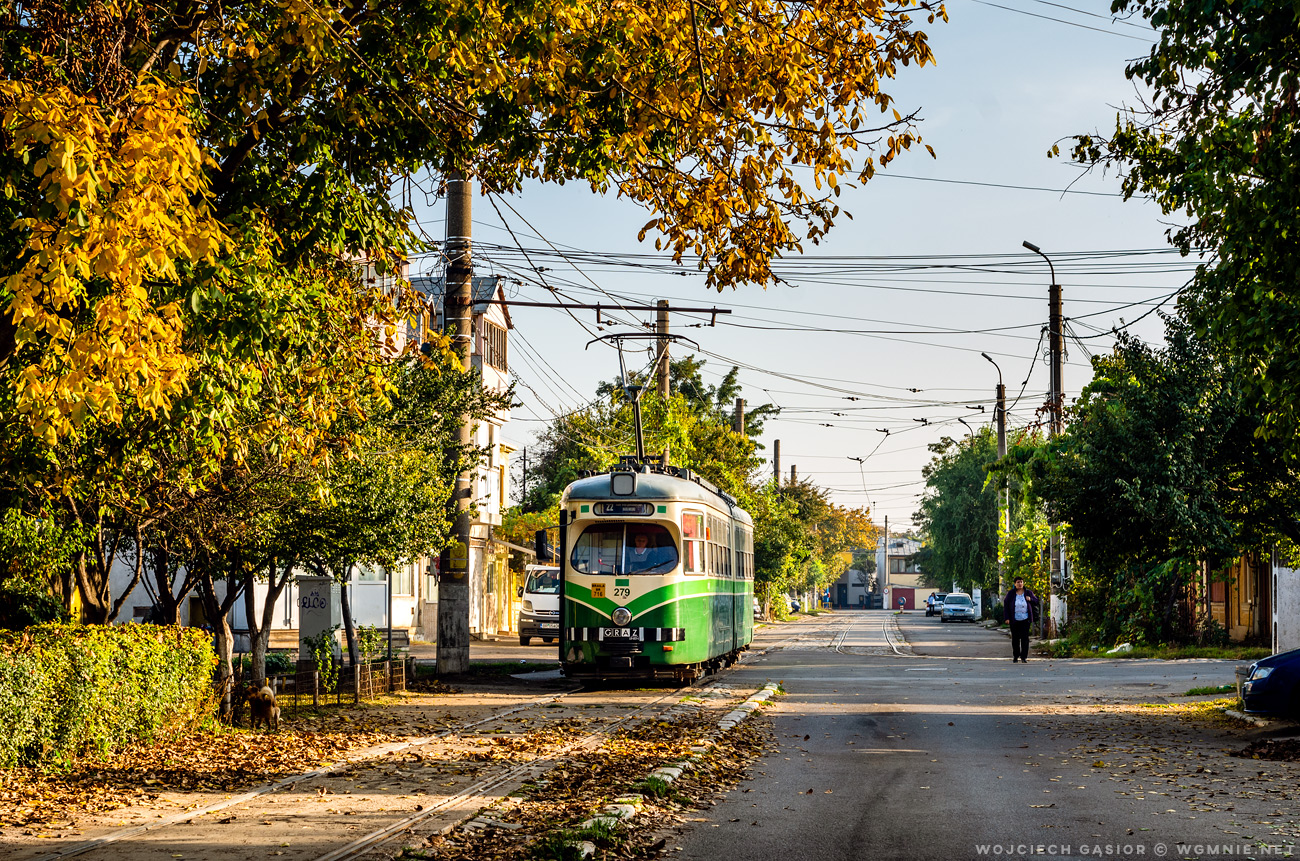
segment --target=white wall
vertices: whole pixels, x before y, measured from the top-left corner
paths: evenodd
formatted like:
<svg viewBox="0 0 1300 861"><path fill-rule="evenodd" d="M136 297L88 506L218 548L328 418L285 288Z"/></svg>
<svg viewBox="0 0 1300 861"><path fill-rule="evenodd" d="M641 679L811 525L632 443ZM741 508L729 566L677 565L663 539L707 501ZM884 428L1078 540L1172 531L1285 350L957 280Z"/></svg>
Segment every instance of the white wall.
<svg viewBox="0 0 1300 861"><path fill-rule="evenodd" d="M1272 575L1273 595L1272 645L1274 653L1282 652L1300 648L1300 569L1285 567L1280 563L1284 562L1274 550Z"/></svg>

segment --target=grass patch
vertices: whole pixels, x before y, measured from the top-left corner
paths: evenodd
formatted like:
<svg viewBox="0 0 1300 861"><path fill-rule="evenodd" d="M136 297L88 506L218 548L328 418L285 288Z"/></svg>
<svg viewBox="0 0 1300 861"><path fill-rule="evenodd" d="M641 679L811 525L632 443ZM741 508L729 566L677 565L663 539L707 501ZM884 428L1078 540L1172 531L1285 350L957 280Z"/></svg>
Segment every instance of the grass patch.
<svg viewBox="0 0 1300 861"><path fill-rule="evenodd" d="M1231 692L1235 690L1235 684L1225 684L1216 686L1205 686L1193 688L1187 691L1183 696L1194 696L1211 695Z"/></svg>
<svg viewBox="0 0 1300 861"><path fill-rule="evenodd" d="M616 852L626 840L623 830L616 824L605 821L598 821L585 828L565 829L550 832L537 839L527 857L532 861L577 861L582 857L581 846L582 842L589 842L605 852Z"/></svg>
<svg viewBox="0 0 1300 861"><path fill-rule="evenodd" d="M1234 697L1192 702L1160 703L1143 703L1129 708L1142 712L1155 712L1182 719L1215 722L1230 722L1234 720L1223 713L1223 709L1237 709L1241 707L1240 701ZM1118 711L1126 711L1126 707L1118 707ZM1107 710L1116 710L1114 706Z"/></svg>
<svg viewBox="0 0 1300 861"><path fill-rule="evenodd" d="M651 774L639 783L633 786L633 791L644 796L655 798L668 798L673 794L672 784L660 777Z"/></svg>
<svg viewBox="0 0 1300 861"><path fill-rule="evenodd" d="M1164 660L1197 659L1236 660L1242 661L1255 660L1272 654L1270 649L1261 647L1231 646L1224 647L1169 644L1149 646L1136 646L1130 651L1108 655L1107 648L1083 645L1067 641L1062 641L1048 646L1040 646L1037 650L1050 657L1062 658L1119 659L1155 659Z"/></svg>

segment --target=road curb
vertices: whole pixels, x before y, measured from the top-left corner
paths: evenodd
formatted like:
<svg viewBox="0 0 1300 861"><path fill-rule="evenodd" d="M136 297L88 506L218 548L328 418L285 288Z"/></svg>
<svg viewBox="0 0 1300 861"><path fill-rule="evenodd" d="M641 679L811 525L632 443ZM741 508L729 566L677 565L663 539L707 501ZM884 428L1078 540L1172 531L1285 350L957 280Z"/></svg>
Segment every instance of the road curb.
<svg viewBox="0 0 1300 861"><path fill-rule="evenodd" d="M1225 715L1231 718L1262 728L1273 725L1274 721L1269 720L1246 714L1235 709L1223 708L1219 710Z"/></svg>
<svg viewBox="0 0 1300 861"><path fill-rule="evenodd" d="M654 780L668 787L674 783L712 748L716 745L719 737L737 726L761 707L763 703L771 701L782 689L778 683L769 682L724 716L712 732L691 748L692 755L686 759L655 769L643 778L643 782ZM618 797L613 803L605 806L601 813L581 823L581 829L600 825L611 826L636 818L647 800L643 795ZM594 855L595 845L584 841L580 845L581 857L588 858Z"/></svg>

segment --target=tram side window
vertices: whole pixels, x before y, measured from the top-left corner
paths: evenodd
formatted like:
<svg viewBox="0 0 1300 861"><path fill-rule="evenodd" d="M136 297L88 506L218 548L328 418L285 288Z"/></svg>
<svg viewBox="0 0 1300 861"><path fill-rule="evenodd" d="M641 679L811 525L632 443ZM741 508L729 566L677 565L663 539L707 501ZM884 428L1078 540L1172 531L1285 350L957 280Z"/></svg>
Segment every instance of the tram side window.
<svg viewBox="0 0 1300 861"><path fill-rule="evenodd" d="M702 574L705 570L704 548L705 542L704 515L699 513L686 512L682 513L683 560L685 574Z"/></svg>

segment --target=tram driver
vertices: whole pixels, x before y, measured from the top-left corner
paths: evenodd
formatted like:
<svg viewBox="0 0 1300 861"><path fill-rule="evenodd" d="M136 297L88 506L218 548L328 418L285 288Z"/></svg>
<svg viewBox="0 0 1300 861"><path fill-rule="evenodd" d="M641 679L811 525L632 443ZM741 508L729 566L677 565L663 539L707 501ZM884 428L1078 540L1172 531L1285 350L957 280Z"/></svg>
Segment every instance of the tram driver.
<svg viewBox="0 0 1300 861"><path fill-rule="evenodd" d="M675 554L666 554L664 548L650 545L650 536L643 532L636 532L631 537L631 542L627 550L627 554L625 570L629 574L650 572L663 566L675 563Z"/></svg>

